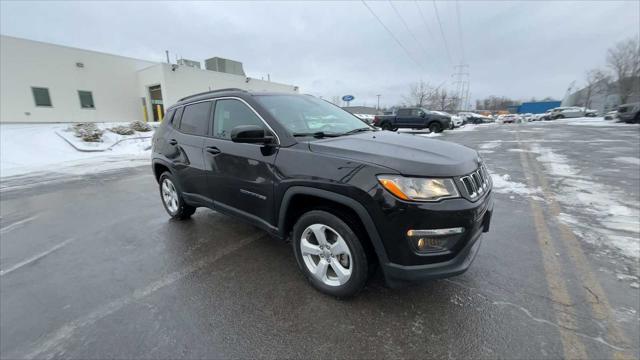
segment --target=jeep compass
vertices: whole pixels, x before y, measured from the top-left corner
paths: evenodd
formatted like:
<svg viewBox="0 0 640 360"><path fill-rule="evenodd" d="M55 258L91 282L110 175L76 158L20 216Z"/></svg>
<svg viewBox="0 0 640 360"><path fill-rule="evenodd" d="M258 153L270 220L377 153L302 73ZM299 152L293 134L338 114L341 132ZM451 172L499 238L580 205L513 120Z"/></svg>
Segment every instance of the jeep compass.
<svg viewBox="0 0 640 360"><path fill-rule="evenodd" d="M476 151L457 144L411 135L377 130L339 107L309 95L249 92L238 89L223 89L186 97L167 109L165 118L153 137L152 165L164 207L173 219L187 219L201 206L245 220L277 238L291 242L298 266L310 284L322 292L339 297L353 296L361 289L378 266L387 284L392 287L415 281L453 276L467 270L479 250L481 233L488 231L493 207L491 178Z"/></svg>

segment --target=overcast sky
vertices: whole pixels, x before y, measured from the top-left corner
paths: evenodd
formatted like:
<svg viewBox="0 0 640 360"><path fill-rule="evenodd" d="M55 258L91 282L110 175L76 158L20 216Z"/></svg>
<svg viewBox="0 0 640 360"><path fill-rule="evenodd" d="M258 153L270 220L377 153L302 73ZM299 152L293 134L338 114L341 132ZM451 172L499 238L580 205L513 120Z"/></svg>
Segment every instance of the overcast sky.
<svg viewBox="0 0 640 360"><path fill-rule="evenodd" d="M270 73L271 80L300 86L302 91L330 99L337 95L353 94L356 99L351 105L375 105L377 94L382 94L381 105L394 105L408 92L409 84L422 79L434 85L444 84L452 90L454 65L463 61L469 64L472 99L495 95L524 99L550 97L562 98L570 82L583 80L585 71L605 65L606 50L617 41L638 36L640 25L640 1L527 2L507 1L437 1L436 6L442 26L441 32L433 1L367 2L371 9L390 30L391 35L361 2L167 2L100 2L96 1L58 2L0 1L0 33L8 35L157 61L165 61L164 49L170 50L172 62L176 56L201 61L214 55L242 61L247 75L258 79Z"/></svg>

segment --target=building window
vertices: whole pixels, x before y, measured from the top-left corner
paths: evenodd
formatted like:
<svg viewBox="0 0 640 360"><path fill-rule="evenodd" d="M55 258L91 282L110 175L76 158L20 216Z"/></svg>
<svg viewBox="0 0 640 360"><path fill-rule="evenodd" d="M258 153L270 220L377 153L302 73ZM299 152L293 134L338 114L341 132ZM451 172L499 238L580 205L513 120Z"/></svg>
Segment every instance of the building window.
<svg viewBox="0 0 640 360"><path fill-rule="evenodd" d="M88 91L78 91L80 102L81 108L86 109L94 109L95 107L92 95L92 92Z"/></svg>
<svg viewBox="0 0 640 360"><path fill-rule="evenodd" d="M51 107L52 105L50 97L48 88L34 87L32 87L32 91L34 98L35 104L36 106L47 107Z"/></svg>

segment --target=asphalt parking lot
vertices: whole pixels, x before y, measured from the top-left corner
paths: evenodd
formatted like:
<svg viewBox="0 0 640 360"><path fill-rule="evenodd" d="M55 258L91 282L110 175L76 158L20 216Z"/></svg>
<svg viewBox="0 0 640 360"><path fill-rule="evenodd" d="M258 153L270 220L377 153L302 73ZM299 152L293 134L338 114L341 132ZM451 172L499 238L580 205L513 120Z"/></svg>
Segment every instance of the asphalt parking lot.
<svg viewBox="0 0 640 360"><path fill-rule="evenodd" d="M275 240L250 225L201 208L188 222L170 221L162 207L152 173L147 166L65 180L53 174L5 181L0 196L0 357L5 358L346 358L614 358L639 358L640 265L638 261L640 226L640 126L616 124L592 126L565 121L511 125L485 125L472 130L445 132L439 139L457 142L479 150L494 175L496 206L491 230L484 238L478 256L467 274L399 289L387 289L378 275L357 298L343 302L323 295L308 286L297 269L290 245Z"/></svg>

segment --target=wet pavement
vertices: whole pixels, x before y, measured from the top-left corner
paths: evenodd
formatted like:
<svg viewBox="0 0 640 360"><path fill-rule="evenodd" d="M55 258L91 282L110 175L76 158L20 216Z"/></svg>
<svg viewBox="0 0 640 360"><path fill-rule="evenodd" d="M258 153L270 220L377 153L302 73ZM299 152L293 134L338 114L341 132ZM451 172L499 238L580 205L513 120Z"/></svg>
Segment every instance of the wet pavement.
<svg viewBox="0 0 640 360"><path fill-rule="evenodd" d="M515 125L490 125L444 133L439 139L457 142L478 149L496 178L494 219L471 270L460 276L399 289L387 289L378 275L357 298L344 301L325 296L308 286L297 269L290 246L243 222L200 208L190 221L170 221L162 208L152 171L145 167L66 179L55 176L3 181L0 204L0 357L5 358L383 358L637 358L639 354L639 275L638 251L640 192L640 127L620 125L586 126L566 121Z"/></svg>

